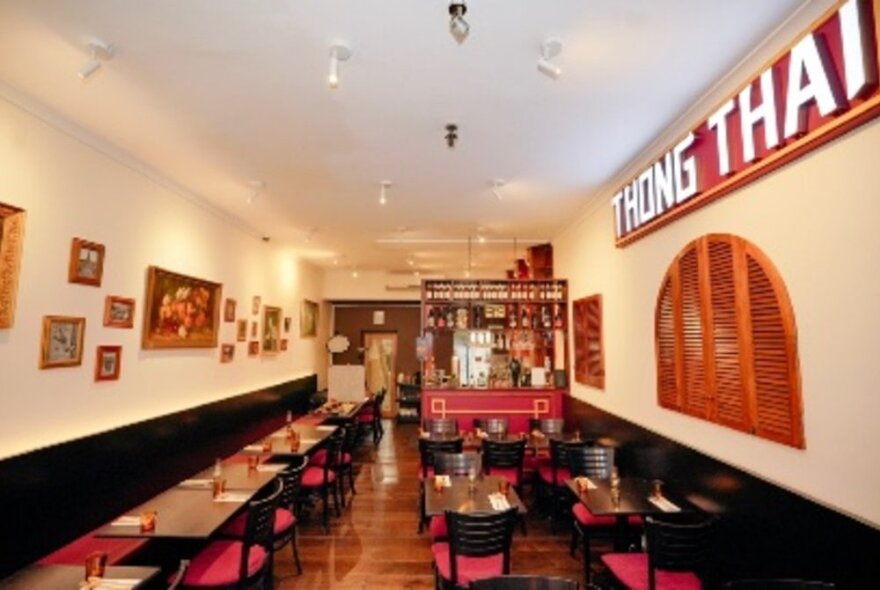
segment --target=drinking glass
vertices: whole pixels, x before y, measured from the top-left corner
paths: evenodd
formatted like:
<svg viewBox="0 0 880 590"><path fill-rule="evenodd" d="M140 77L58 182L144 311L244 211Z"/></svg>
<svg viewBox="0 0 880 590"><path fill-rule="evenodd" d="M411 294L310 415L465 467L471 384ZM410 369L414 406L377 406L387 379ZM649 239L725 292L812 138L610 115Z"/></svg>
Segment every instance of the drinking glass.
<svg viewBox="0 0 880 590"><path fill-rule="evenodd" d="M499 481L499 490L506 498L509 494L510 488L510 481L506 477L502 477Z"/></svg>
<svg viewBox="0 0 880 590"><path fill-rule="evenodd" d="M85 578L87 581L91 578L100 578L104 577L107 560L107 553L102 551L95 551L88 555L85 560Z"/></svg>
<svg viewBox="0 0 880 590"><path fill-rule="evenodd" d="M140 513L140 528L142 532L150 532L155 530L156 524L157 515L157 511L153 510L147 510Z"/></svg>
<svg viewBox="0 0 880 590"><path fill-rule="evenodd" d="M651 498L658 499L663 497L662 486L663 488L663 481L658 479L651 480Z"/></svg>
<svg viewBox="0 0 880 590"><path fill-rule="evenodd" d="M213 478L212 489L213 497L216 498L225 492L225 488L226 480L221 476L217 476Z"/></svg>
<svg viewBox="0 0 880 590"><path fill-rule="evenodd" d="M256 471L258 464L259 458L255 455L248 455L248 471L252 472Z"/></svg>
<svg viewBox="0 0 880 590"><path fill-rule="evenodd" d="M434 479L434 488L435 492L440 493L442 493L444 487L443 482L443 478L440 476L435 476Z"/></svg>

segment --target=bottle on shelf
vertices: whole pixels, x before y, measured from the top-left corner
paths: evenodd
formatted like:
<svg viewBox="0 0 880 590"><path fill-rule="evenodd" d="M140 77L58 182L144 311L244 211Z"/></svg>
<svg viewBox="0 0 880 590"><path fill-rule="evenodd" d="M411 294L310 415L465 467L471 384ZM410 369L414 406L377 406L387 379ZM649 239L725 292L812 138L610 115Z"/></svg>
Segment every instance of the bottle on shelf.
<svg viewBox="0 0 880 590"><path fill-rule="evenodd" d="M433 308L429 308L426 320L426 324L427 328L433 328L435 327L435 323L434 310Z"/></svg>
<svg viewBox="0 0 880 590"><path fill-rule="evenodd" d="M508 312L508 327L512 329L517 328L517 317L516 308L511 305Z"/></svg>
<svg viewBox="0 0 880 590"><path fill-rule="evenodd" d="M448 328L452 328L455 327L455 315L452 307L446 307L446 319L445 323Z"/></svg>
<svg viewBox="0 0 880 590"><path fill-rule="evenodd" d="M554 318L553 322L554 328L563 328L563 319L561 314L560 305L556 304L555 307Z"/></svg>
<svg viewBox="0 0 880 590"><path fill-rule="evenodd" d="M437 311L437 317L435 323L436 327L441 329L446 327L446 317L442 309L438 308Z"/></svg>
<svg viewBox="0 0 880 590"><path fill-rule="evenodd" d="M528 328L530 324L529 321L529 315L528 310L526 306L522 306L520 316L520 327L524 328Z"/></svg>

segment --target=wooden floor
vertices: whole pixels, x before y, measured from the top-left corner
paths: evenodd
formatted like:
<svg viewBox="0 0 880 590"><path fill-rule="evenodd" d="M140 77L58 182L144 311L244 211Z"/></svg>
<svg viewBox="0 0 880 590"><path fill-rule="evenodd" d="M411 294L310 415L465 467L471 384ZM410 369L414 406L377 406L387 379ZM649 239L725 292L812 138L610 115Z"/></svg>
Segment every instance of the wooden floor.
<svg viewBox="0 0 880 590"><path fill-rule="evenodd" d="M322 530L319 510L299 526L299 545L304 574L297 576L290 549L286 548L276 555L275 572L277 589L378 589L383 588L434 589L431 565L430 539L427 533L417 534L418 477L417 425L398 425L386 420L386 434L377 448L366 442L355 455L357 494L338 519L333 517L329 535ZM527 537L517 530L513 539L512 573L550 575L582 580L581 556L570 557L568 551L569 531L563 527L551 534L547 521L530 509ZM527 496L527 503L532 507L532 498Z"/></svg>

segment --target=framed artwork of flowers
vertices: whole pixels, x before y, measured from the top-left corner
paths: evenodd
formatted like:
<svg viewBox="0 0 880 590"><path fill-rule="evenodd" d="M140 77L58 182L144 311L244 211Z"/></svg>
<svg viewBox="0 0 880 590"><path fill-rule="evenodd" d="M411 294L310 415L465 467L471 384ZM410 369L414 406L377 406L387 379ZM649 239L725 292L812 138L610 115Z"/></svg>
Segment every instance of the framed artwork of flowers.
<svg viewBox="0 0 880 590"><path fill-rule="evenodd" d="M265 305L263 312L263 325L262 348L263 354L273 354L279 352L280 348L282 321L282 308Z"/></svg>
<svg viewBox="0 0 880 590"><path fill-rule="evenodd" d="M217 346L222 285L151 266L148 270L142 346L146 349L171 348L212 348Z"/></svg>
<svg viewBox="0 0 880 590"><path fill-rule="evenodd" d="M102 279L105 251L104 245L74 237L72 243L69 263L68 282L96 286L100 287Z"/></svg>

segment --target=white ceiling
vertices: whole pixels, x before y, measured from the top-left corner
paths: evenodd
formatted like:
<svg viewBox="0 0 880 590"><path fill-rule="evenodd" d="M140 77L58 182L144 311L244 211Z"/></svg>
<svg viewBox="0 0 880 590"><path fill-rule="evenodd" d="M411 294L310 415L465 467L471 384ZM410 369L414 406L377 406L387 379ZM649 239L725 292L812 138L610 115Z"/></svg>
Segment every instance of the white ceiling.
<svg viewBox="0 0 880 590"><path fill-rule="evenodd" d="M3 0L0 11L0 80L126 153L235 218L254 233L294 245L320 264L405 270L409 256L422 271L461 273L467 261L467 238L481 231L500 242L473 247L474 268L483 273L508 267L513 253L509 238L547 240L596 196L595 192L716 81L806 0L552 0L469 0L470 37L459 46L448 33L447 0ZM536 70L539 44L550 35L563 39L562 76L554 81ZM88 59L86 44L94 36L117 46L116 56L84 83L75 75ZM334 91L328 87L329 47L339 40L351 45L353 56L340 66L340 86ZM459 124L459 144L451 151L443 140L447 121ZM253 178L266 181L266 188L251 206L247 202ZM391 180L388 206L378 205L379 182ZM490 180L506 178L501 202L491 194ZM310 243L305 238L309 227L317 228Z"/></svg>

